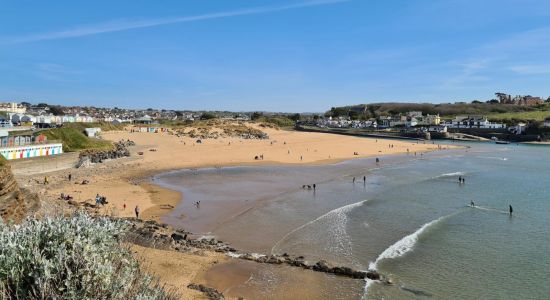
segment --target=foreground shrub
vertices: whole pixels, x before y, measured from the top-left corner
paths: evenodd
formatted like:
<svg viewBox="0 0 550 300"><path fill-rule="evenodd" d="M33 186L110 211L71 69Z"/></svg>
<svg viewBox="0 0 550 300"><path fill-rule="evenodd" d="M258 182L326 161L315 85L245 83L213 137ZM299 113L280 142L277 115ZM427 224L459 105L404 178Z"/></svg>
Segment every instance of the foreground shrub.
<svg viewBox="0 0 550 300"><path fill-rule="evenodd" d="M122 245L120 238L125 230L125 223L104 218L92 218L85 214L78 214L69 218L48 218L41 220L30 220L20 225L7 225L0 222L0 299L172 299L151 277L140 271L139 265L128 248Z"/></svg>

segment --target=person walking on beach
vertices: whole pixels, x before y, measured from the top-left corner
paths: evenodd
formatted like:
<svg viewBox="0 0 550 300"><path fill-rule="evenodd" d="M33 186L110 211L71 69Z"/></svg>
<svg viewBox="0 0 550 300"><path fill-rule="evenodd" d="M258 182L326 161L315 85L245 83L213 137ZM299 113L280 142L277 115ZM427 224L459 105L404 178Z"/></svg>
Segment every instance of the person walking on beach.
<svg viewBox="0 0 550 300"><path fill-rule="evenodd" d="M72 175L73 174L69 173L68 178L69 181L73 180L72 179Z"/></svg>
<svg viewBox="0 0 550 300"><path fill-rule="evenodd" d="M44 179L44 185L50 184L49 183L47 176L45 176Z"/></svg>
<svg viewBox="0 0 550 300"><path fill-rule="evenodd" d="M315 192L316 188L316 184L313 184L313 189Z"/></svg>
<svg viewBox="0 0 550 300"><path fill-rule="evenodd" d="M139 206L136 205L135 210L136 218L140 219L139 218L140 209Z"/></svg>
<svg viewBox="0 0 550 300"><path fill-rule="evenodd" d="M363 176L363 182L366 183L366 176Z"/></svg>
<svg viewBox="0 0 550 300"><path fill-rule="evenodd" d="M509 211L510 217L512 215L513 211L513 209L511 205L509 205Z"/></svg>
<svg viewBox="0 0 550 300"><path fill-rule="evenodd" d="M356 178L354 176L353 179L353 183L355 183Z"/></svg>

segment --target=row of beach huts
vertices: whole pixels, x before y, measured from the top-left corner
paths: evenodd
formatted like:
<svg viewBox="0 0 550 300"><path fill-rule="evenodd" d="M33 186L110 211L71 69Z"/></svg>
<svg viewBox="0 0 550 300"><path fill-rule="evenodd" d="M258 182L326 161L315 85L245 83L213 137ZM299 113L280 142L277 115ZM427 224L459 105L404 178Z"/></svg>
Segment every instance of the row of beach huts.
<svg viewBox="0 0 550 300"><path fill-rule="evenodd" d="M10 135L8 130L0 130L0 155L4 156L7 160L11 160L25 158L29 158L41 156L49 156L63 153L62 144L60 143L48 143L47 136L40 134L35 136L29 133Z"/></svg>

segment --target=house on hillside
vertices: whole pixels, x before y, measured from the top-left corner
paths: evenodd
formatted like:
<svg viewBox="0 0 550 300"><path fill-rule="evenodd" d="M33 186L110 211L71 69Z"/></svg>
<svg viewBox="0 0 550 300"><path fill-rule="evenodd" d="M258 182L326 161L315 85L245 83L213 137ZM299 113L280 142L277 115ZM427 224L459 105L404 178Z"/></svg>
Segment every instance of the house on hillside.
<svg viewBox="0 0 550 300"><path fill-rule="evenodd" d="M145 116L135 119L134 122L136 124L145 124L143 125L151 124L153 123L153 119L148 115L143 115Z"/></svg>
<svg viewBox="0 0 550 300"><path fill-rule="evenodd" d="M474 115L470 116L458 116L451 121L444 124L450 128L472 128L493 129L500 129L506 127L501 123L495 123L489 122L488 118L484 116Z"/></svg>
<svg viewBox="0 0 550 300"><path fill-rule="evenodd" d="M517 124L517 125L509 127L508 130L512 133L518 135L520 135L524 133L527 127L527 124L522 122L521 122Z"/></svg>

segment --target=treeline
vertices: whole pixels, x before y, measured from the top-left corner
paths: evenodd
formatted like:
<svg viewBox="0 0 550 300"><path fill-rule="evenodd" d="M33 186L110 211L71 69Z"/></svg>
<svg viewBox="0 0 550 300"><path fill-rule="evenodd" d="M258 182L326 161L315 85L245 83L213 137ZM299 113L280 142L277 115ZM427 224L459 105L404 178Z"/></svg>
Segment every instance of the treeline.
<svg viewBox="0 0 550 300"><path fill-rule="evenodd" d="M251 120L257 122L274 124L280 127L290 127L294 126L295 122L300 120L302 117L299 113L293 114L266 114L259 112L254 112L251 116Z"/></svg>
<svg viewBox="0 0 550 300"><path fill-rule="evenodd" d="M325 113L325 117L349 117L353 119L360 119L377 118L381 116L387 116L391 115L404 114L411 111L420 111L424 114L438 114L443 117L462 115L492 115L502 113L516 113L534 111L548 109L550 110L550 106L547 104L535 107L522 106L509 104L501 104L493 101L485 102L474 101L473 103L448 103L442 104L420 103L376 103L365 105L361 105L338 107L334 107Z"/></svg>

